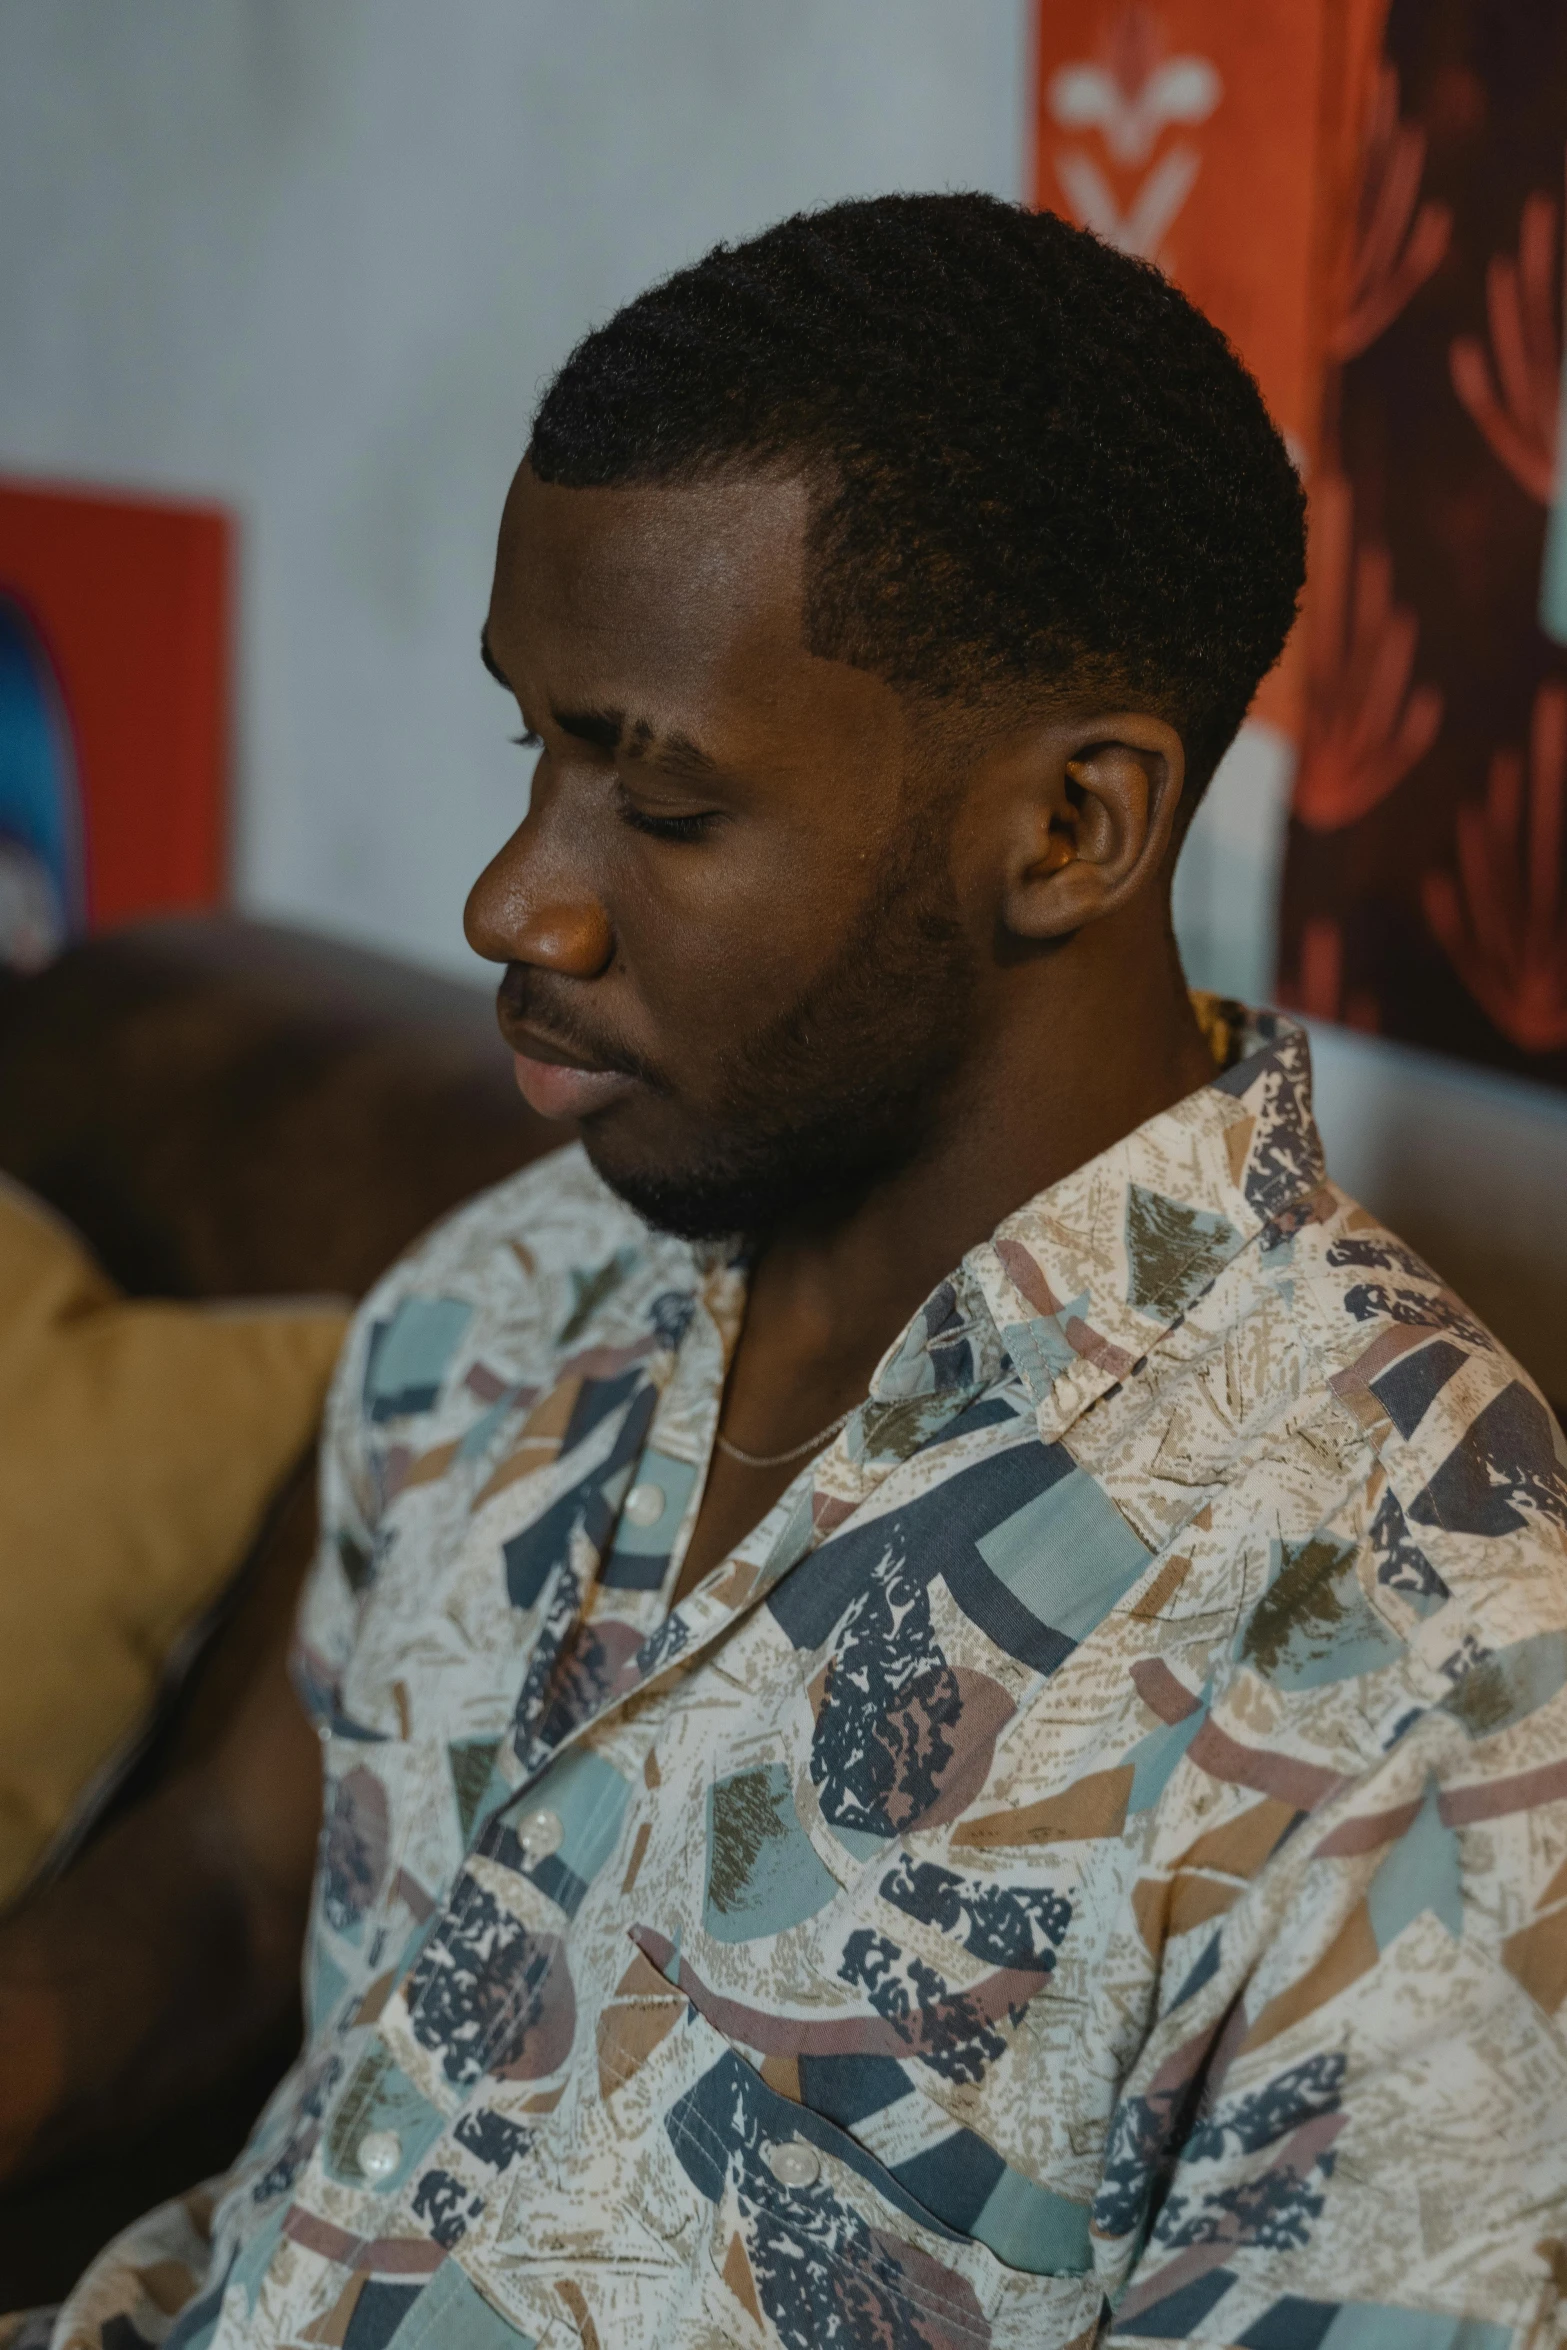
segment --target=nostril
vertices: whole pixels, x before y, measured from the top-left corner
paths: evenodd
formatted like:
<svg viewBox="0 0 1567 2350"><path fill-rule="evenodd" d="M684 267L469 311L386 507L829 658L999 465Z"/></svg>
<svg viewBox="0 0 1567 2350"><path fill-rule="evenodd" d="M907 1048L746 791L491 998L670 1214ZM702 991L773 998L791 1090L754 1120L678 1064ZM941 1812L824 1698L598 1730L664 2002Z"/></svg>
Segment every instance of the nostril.
<svg viewBox="0 0 1567 2350"><path fill-rule="evenodd" d="M509 927L510 959L577 978L596 978L606 971L614 958L615 942L612 926L604 909L591 901L577 904L549 904L530 909L514 928Z"/></svg>
<svg viewBox="0 0 1567 2350"><path fill-rule="evenodd" d="M466 903L463 920L464 935L474 951L489 961L529 965L577 978L597 978L613 963L616 947L614 929L606 910L591 893L553 891L522 849L523 837L519 832L475 881Z"/></svg>
<svg viewBox="0 0 1567 2350"><path fill-rule="evenodd" d="M475 880L465 903L462 922L464 936L471 949L484 959L505 963L511 959L505 915L507 893L503 878L498 869L501 860L497 860Z"/></svg>

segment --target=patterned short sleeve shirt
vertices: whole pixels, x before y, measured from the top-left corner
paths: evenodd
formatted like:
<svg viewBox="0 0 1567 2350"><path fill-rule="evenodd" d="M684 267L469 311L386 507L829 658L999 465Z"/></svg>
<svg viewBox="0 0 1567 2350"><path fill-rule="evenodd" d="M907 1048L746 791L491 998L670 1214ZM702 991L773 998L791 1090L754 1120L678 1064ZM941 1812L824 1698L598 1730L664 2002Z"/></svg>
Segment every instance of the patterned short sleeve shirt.
<svg viewBox="0 0 1567 2350"><path fill-rule="evenodd" d="M728 1560L672 1607L745 1300L743 1263L649 1231L572 1150L527 1170L442 1226L366 1303L335 1383L324 1469L324 1547L301 1611L296 1675L325 1747L326 1809L306 1961L307 2041L232 2174L127 2232L59 2313L59 2350L302 2344L464 2350L1038 2350L1180 2341L1274 2350L1518 2350L1562 2341L1567 2235L1567 1448L1537 1390L1432 1272L1325 1178L1299 1029L1234 1009L1234 1051L1216 1080L1014 1213L940 1285L882 1360L864 1405Z"/></svg>

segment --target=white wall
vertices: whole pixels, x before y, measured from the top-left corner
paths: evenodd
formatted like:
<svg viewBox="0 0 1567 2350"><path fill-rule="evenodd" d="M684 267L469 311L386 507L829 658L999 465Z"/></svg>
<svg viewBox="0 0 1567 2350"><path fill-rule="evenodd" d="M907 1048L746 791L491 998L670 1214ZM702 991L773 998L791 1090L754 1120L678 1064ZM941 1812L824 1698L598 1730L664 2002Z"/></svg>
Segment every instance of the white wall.
<svg viewBox="0 0 1567 2350"><path fill-rule="evenodd" d="M242 902L462 970L459 913L469 881L520 814L525 773L475 651L498 512L538 386L584 328L656 275L795 206L852 192L958 184L1022 192L1026 107L1026 0L0 0L0 469L215 495L236 507L244 525L237 882ZM1317 1038L1322 1118L1335 1170L1464 1286L1558 1397L1567 1397L1567 1101L1328 1029ZM1289 780L1284 746L1254 729L1227 765L1193 840L1178 893L1194 976L1246 993L1270 966L1272 894Z"/></svg>
<svg viewBox="0 0 1567 2350"><path fill-rule="evenodd" d="M652 278L795 207L855 192L952 185L1021 191L1025 101L1023 0L210 0L0 0L0 469L212 494L236 507L244 525L237 884L242 902L462 968L460 912L469 882L519 817L525 771L476 654L497 521L538 387L579 335Z"/></svg>

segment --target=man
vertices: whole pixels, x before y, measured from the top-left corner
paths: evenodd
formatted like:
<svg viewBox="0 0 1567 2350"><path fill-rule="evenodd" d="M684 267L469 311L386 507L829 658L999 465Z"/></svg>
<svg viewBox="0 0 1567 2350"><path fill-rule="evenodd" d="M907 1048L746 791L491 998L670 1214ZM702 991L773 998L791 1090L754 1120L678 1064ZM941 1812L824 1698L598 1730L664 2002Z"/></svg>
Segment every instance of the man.
<svg viewBox="0 0 1567 2350"><path fill-rule="evenodd" d="M534 1107L580 1120L582 1142L472 1205L385 1279L356 1324L329 1415L322 1554L304 1601L294 1671L325 1757L325 1819L307 1944L307 2045L231 2175L112 2245L61 2313L60 2344L820 2345L1030 2350L1109 2339L1484 2350L1558 2341L1566 2259L1567 1477L1538 1395L1435 1276L1324 1180L1302 1035L1285 1020L1187 997L1168 925L1169 874L1194 802L1288 631L1302 574L1301 491L1252 383L1220 337L1158 275L1049 217L953 195L846 204L714 253L589 335L545 396L505 514L483 648L539 751L525 822L477 885L467 915ZM12 2140L47 2144L75 2101L218 2047L291 1963L317 1810L317 1768L282 1685L263 1683L210 1785L98 1870L148 1869L120 1962L133 1996L88 2020L14 1942Z"/></svg>

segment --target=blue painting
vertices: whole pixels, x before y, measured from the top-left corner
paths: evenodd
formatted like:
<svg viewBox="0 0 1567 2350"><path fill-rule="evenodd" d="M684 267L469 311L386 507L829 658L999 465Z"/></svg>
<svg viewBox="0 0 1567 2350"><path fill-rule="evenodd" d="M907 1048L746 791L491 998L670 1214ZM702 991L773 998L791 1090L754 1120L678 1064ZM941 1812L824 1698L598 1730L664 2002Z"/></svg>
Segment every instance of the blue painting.
<svg viewBox="0 0 1567 2350"><path fill-rule="evenodd" d="M83 927L82 825L75 756L68 717L48 653L20 606L0 595L0 966L37 969Z"/></svg>

